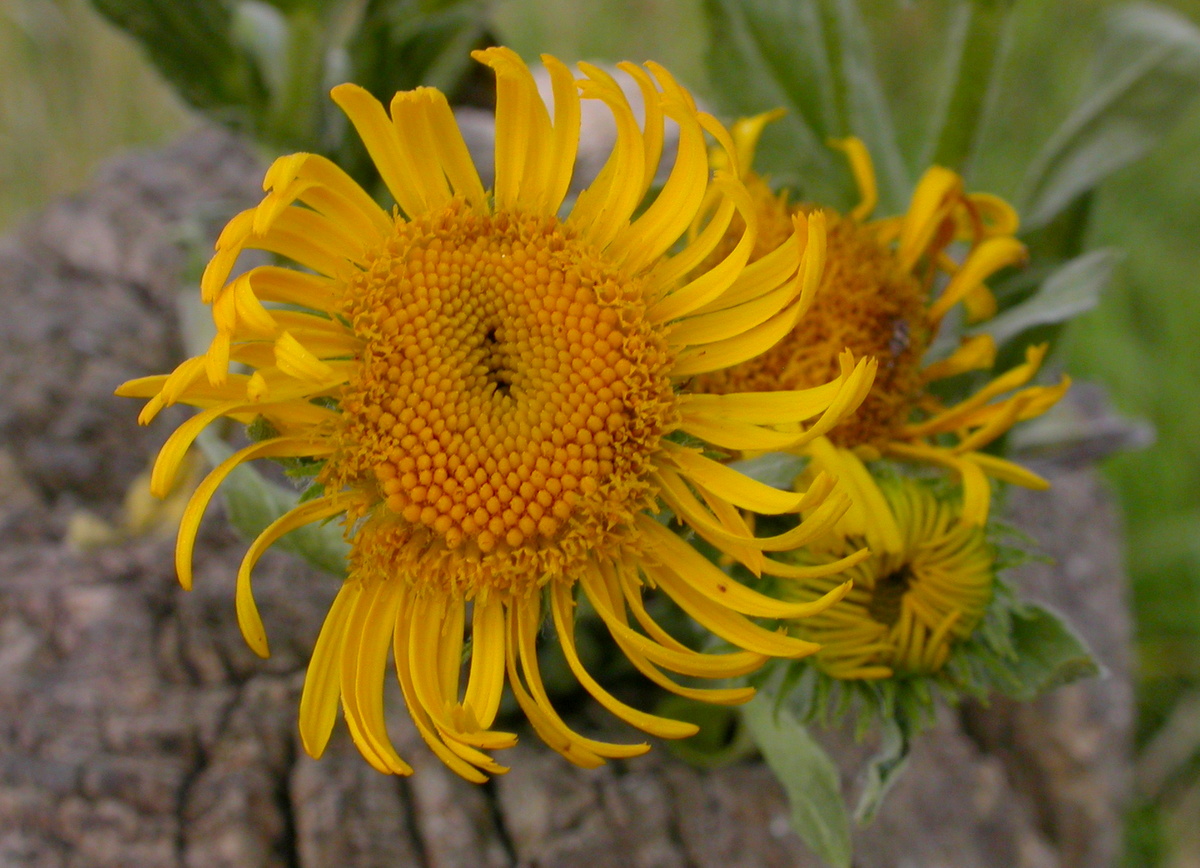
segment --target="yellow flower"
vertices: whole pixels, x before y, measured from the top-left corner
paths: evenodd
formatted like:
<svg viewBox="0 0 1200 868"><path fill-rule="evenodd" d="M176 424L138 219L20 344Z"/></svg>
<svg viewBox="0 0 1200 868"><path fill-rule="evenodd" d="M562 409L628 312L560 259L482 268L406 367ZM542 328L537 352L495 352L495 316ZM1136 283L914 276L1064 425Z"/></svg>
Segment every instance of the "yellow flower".
<svg viewBox="0 0 1200 868"><path fill-rule="evenodd" d="M822 468L842 477L851 474L839 457L848 449L866 458L882 456L945 466L963 478L965 520L980 525L986 520L990 496L987 476L1034 488L1046 488L1046 481L1013 463L980 451L1018 422L1039 415L1055 403L1070 385L1066 377L1056 386L1026 386L1038 370L1048 347L1031 347L1024 363L1001 375L962 402L946 407L929 387L937 381L994 365L996 346L987 333L967 338L949 355L932 362L927 355L949 310L962 303L971 322L993 316L996 304L984 282L999 269L1025 261L1025 248L1011 235L1017 229L1017 215L1005 202L989 194L965 193L960 176L936 165L922 176L906 214L868 221L878 197L870 157L860 140L851 138L835 143L848 154L863 201L848 215L829 214L826 270L812 308L791 333L766 352L742 364L698 378L691 387L718 395L754 390L811 388L838 371L838 356L845 348L880 361L873 387L857 412L810 450ZM774 113L738 122L734 129L740 172L757 205L759 245L775 243L794 215L812 206L791 204L749 168L757 140ZM866 493L857 491L851 520L862 526ZM722 256L736 240L730 236L715 253ZM960 262L949 254L956 245L965 249ZM894 546L895 538L871 542Z"/></svg>
<svg viewBox="0 0 1200 868"><path fill-rule="evenodd" d="M853 588L841 602L816 616L794 623L792 634L822 645L814 659L820 670L837 679L881 679L899 675L930 675L942 669L955 645L969 637L980 622L993 593L995 553L982 528L960 521L958 498L935 494L930 485L910 477L871 484L887 508L871 515L879 536L895 535L901 543L895 551L873 551L870 557L837 578L817 577L781 584L782 597L805 602L819 599L844 577L853 579ZM840 534L828 536L792 556L805 565L832 563L862 548L864 537Z"/></svg>
<svg viewBox="0 0 1200 868"><path fill-rule="evenodd" d="M800 657L816 646L755 624L750 618L799 618L824 609L846 592L841 585L814 603L779 603L731 580L651 514L664 503L706 540L758 572L774 568L763 552L793 549L829 530L848 505L826 476L799 495L768 488L703 455L702 449L777 449L823 434L860 402L869 388L875 365L845 355L833 380L810 390L759 395L689 395L676 389L681 381L754 356L791 330L815 292L823 262L823 216L797 215L782 245L747 267L757 223L746 188L729 172L711 176L705 132L731 153L730 135L659 66L621 65L643 91L648 116L642 129L612 77L584 63L581 81L554 58L544 58L554 84L553 118L538 97L530 71L510 49L475 53L497 75L496 186L485 192L443 94L427 87L397 94L389 111L354 84L333 89L399 207L388 214L332 162L310 153L283 157L266 173L264 201L229 222L201 282L218 330L210 350L169 375L128 382L119 394L150 398L143 421L175 401L203 408L168 439L155 467L155 489L164 492L194 437L220 417L265 424L273 435L246 447L214 469L198 489L181 523L176 566L186 587L200 515L225 475L251 458L318 458L321 495L294 508L255 539L238 574L237 609L242 631L258 654L268 649L250 588L251 567L276 539L305 523L342 516L351 548L349 573L318 637L301 701L300 730L308 753L321 755L340 706L360 751L379 771L409 774L385 732L382 688L390 646L407 708L426 743L453 771L474 782L505 770L487 752L516 742L493 727L505 683L542 739L584 767L642 753L648 746L603 743L572 732L553 709L539 675L535 641L547 610L570 667L586 689L619 718L661 738L687 737L696 727L641 712L612 697L583 669L573 641L575 589L579 585L630 661L652 681L686 696L728 704L748 699L747 688L698 689L677 684L664 671L722 680L752 671L772 656ZM620 134L598 179L561 215L578 143L581 93L611 109ZM741 650L701 654L679 643L650 618L641 602L645 587L659 588L704 626ZM795 528L774 538L754 539L738 510L807 514ZM665 117L680 125L678 156L662 190L644 207L660 158ZM302 268L262 266L229 280L235 261L247 247L273 252ZM728 255L696 274L737 213L745 230ZM690 243L678 244L708 197L718 201L707 225Z"/></svg>

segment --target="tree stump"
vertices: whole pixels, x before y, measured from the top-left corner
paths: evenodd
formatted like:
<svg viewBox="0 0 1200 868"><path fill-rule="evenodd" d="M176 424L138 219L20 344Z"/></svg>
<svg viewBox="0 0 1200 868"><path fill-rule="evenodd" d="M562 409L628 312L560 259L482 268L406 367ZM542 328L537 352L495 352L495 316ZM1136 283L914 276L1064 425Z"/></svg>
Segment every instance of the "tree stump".
<svg viewBox="0 0 1200 868"><path fill-rule="evenodd" d="M460 781L423 747L398 701L388 710L394 740L417 771L408 779L379 775L358 756L341 725L324 759L312 761L300 749L295 720L304 668L336 582L278 553L263 559L255 585L274 651L265 662L248 651L235 625L232 584L245 543L210 520L199 545L194 593L183 593L174 579L170 539L151 536L80 553L62 539L80 507L111 519L119 513L124 492L172 426L136 427L136 403L111 396L125 378L169 370L182 357L173 304L184 260L177 241L198 214L219 222L257 198L261 169L242 146L219 131L201 130L169 149L124 158L104 169L89 192L52 205L0 245L0 374L6 387L0 422L0 859L4 866L137 866L141 868L365 868L369 866L578 866L817 866L790 828L783 793L759 761L704 772L684 765L659 745L648 756L590 771L573 768L527 732L503 759L513 770L482 788ZM1117 520L1111 500L1089 466L1039 466L1056 484L1051 494L1016 493L1012 517L1038 537L1056 563L1028 565L1018 576L1025 593L1065 613L1103 661L1108 676L1066 687L1024 706L1002 700L943 711L873 825L857 832L857 866L1047 866L1104 866L1116 862L1128 775L1132 703L1128 616ZM865 748L833 735L850 792Z"/></svg>

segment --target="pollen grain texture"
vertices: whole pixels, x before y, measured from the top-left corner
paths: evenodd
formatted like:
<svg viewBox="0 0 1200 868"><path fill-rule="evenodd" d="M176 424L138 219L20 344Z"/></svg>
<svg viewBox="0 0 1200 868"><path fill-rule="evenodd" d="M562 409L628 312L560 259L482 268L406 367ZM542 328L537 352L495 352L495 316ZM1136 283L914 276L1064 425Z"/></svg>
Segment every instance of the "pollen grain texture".
<svg viewBox="0 0 1200 868"><path fill-rule="evenodd" d="M379 496L369 515L349 515L348 529L360 519L353 570L357 575L403 579L436 594L525 594L554 579L574 580L591 550L613 550L636 513L652 505L654 493L646 480L661 439L674 425L676 402L668 375L671 359L664 340L645 317L642 285L594 256L554 217L478 213L459 200L440 212L396 224L395 233L345 285L342 315L364 343L357 373L344 388L338 446L321 479L330 488L378 486Z"/></svg>

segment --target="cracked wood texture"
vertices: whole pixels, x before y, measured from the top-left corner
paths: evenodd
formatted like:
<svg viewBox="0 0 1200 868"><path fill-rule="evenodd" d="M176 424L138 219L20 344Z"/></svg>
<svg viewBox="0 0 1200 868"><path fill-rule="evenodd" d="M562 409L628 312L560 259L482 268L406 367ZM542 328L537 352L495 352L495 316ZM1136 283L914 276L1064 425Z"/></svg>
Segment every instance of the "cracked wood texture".
<svg viewBox="0 0 1200 868"><path fill-rule="evenodd" d="M122 494L172 426L169 419L139 430L135 403L111 397L114 386L129 377L169 370L182 353L173 311L184 259L177 241L198 228L209 233L257 194L261 169L235 141L202 129L170 149L127 157L103 170L90 191L49 207L0 244L0 382L0 757L0 862L3 866L185 868L428 866L472 868L809 866L818 864L789 830L784 795L761 763L749 762L706 773L681 764L659 745L646 757L592 771L576 770L524 731L520 745L503 756L513 771L481 788L457 779L424 749L400 707L390 709L394 738L417 772L408 780L377 775L359 758L342 728L319 762L299 748L295 718L304 666L334 588L334 581L278 554L263 559L255 584L275 653L269 661L257 660L238 635L233 612L233 574L245 544L211 520L199 546L195 592L183 593L173 577L170 539L145 537L80 554L61 540L80 507L111 520L120 513ZM1072 685L1024 706L1003 701L942 712L936 729L920 739L910 766L872 827L856 831L856 866L992 867L1108 866L1117 858L1128 774L1131 715L1129 629L1117 520L1110 499L1088 466L1046 465L1054 493L1014 495L1011 514L1037 535L1057 563L1029 565L1019 577L1027 593L1065 612L1098 652L1108 677ZM850 792L866 748L831 734Z"/></svg>

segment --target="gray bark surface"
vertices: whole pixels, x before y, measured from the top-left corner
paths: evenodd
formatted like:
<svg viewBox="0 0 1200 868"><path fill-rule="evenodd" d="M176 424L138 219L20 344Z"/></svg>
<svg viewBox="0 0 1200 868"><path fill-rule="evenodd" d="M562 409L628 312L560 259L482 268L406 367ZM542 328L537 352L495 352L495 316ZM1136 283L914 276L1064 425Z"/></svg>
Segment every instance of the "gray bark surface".
<svg viewBox="0 0 1200 868"><path fill-rule="evenodd" d="M220 221L256 198L261 169L235 141L203 130L170 149L125 158L106 169L87 193L52 205L0 245L0 376L6 388L0 411L0 866L183 868L435 866L439 868L609 866L816 866L788 826L786 801L767 769L753 760L711 772L690 768L658 746L646 757L590 771L573 768L523 729L520 745L502 755L513 771L482 788L458 780L423 747L398 703L389 712L396 744L417 771L408 779L379 776L356 754L341 724L325 757L313 761L300 749L295 720L304 667L335 586L334 580L280 554L264 558L254 583L274 652L265 662L250 653L236 630L233 579L245 543L210 519L198 547L195 592L182 592L174 578L170 540L151 536L80 553L62 539L79 506L113 518L129 485L173 426L166 418L145 430L136 426L137 403L111 396L125 378L170 370L181 356L173 302L184 260L176 242L197 213ZM1056 563L1029 565L1018 576L1024 590L1067 615L1107 666L1107 677L1065 687L1029 705L997 701L942 712L873 826L858 832L856 866L1091 868L1115 863L1128 778L1132 703L1128 620L1118 519L1093 469L1047 465L1053 493L1016 493L1009 512L1038 538ZM851 792L865 747L842 739L837 750Z"/></svg>

